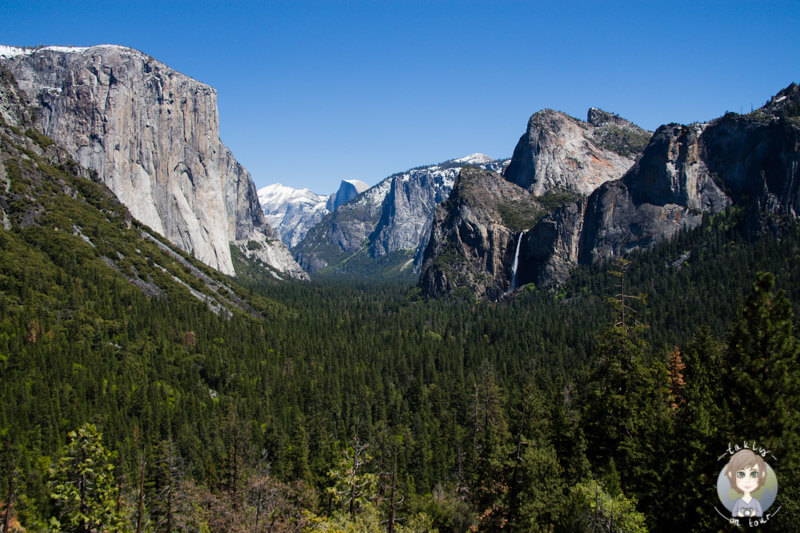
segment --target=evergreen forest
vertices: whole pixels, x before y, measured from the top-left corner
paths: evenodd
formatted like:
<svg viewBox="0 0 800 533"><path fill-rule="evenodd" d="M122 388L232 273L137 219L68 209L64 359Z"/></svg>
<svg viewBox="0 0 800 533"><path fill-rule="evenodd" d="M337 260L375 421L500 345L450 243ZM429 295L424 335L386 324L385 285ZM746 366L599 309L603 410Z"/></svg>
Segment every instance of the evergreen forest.
<svg viewBox="0 0 800 533"><path fill-rule="evenodd" d="M413 285L276 281L238 255L238 278L227 279L163 242L134 220L112 195L38 133L4 125L2 137L6 186L0 247L0 531L251 532L280 531L720 531L732 526L719 514L716 481L729 446L764 446L781 485L767 528L784 532L798 530L800 375L796 321L800 299L799 228L751 239L743 229L744 214L733 207L674 240L597 267L582 267L556 293L528 286L501 302L478 301L468 293L426 300Z"/></svg>

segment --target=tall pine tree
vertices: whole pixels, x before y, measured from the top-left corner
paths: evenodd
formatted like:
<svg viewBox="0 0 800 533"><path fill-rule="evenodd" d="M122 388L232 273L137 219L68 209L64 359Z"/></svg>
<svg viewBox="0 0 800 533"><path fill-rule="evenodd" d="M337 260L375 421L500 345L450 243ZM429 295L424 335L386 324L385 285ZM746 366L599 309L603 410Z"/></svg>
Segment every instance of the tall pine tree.
<svg viewBox="0 0 800 533"><path fill-rule="evenodd" d="M60 531L83 533L99 530L106 531L119 531L123 529L122 515L119 508L117 495L118 489L114 472L113 454L103 446L101 435L93 424L87 423L69 434L70 439L59 460L52 469L52 496L59 510L59 517L53 519L51 526Z"/></svg>

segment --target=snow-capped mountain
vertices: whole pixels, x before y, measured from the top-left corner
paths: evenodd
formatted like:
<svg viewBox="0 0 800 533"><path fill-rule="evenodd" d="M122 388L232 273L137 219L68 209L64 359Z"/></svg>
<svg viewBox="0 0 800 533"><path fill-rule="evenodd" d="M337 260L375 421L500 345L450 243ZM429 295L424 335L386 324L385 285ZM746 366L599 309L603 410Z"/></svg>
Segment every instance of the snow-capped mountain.
<svg viewBox="0 0 800 533"><path fill-rule="evenodd" d="M309 229L321 221L323 217L349 201L368 188L367 184L358 180L343 180L337 192L329 195L319 195L307 188L299 189L277 184L266 186L258 191L258 196L267 221L284 243L291 248L303 240Z"/></svg>
<svg viewBox="0 0 800 533"><path fill-rule="evenodd" d="M315 194L308 188L298 189L278 184L273 184L258 190L258 197L268 223L275 231L277 235L287 246L291 247L300 242L307 232L309 228L317 223L329 212L326 206L329 196Z"/></svg>

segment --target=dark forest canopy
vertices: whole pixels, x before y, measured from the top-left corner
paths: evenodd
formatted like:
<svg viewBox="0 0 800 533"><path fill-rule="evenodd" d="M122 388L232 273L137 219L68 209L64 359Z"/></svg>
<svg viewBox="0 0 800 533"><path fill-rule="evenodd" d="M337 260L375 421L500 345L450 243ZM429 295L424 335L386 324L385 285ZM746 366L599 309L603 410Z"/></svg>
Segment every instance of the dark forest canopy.
<svg viewBox="0 0 800 533"><path fill-rule="evenodd" d="M0 482L2 501L12 501L11 516L29 529L87 530L64 491L78 467L66 464L81 433L105 463L105 491L91 507L105 528L152 531L292 530L332 524L357 530L410 530L579 529L615 516L630 531L717 527L723 524L714 511L716 459L730 441L758 438L778 453L783 513L790 516L794 458L782 439L796 429L796 420L777 415L754 436L730 417L739 361L747 357L749 314L760 317L764 305L786 324L770 334L784 336L783 374L776 383L761 382L767 396L781 390L790 406L797 398L796 353L791 302L799 302L798 232L750 243L742 237L735 212L713 218L676 241L630 257L630 264L582 269L556 294L529 287L505 303L481 302L464 293L445 300L425 300L405 286L357 287L353 285L248 283L242 292L270 313L219 315L189 296L150 297L102 265L62 247L50 226L0 232L0 376L2 380L0 429L4 477ZM619 324L620 280L630 298L626 324ZM675 380L675 353L685 366Z"/></svg>

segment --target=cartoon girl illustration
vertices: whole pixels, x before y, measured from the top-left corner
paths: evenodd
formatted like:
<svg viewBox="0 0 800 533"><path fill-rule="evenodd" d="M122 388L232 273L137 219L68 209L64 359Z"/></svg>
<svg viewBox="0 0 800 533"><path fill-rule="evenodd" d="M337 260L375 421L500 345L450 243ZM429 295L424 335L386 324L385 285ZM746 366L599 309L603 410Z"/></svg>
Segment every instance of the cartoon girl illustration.
<svg viewBox="0 0 800 533"><path fill-rule="evenodd" d="M732 490L742 495L739 499L735 500L732 511L732 517L761 517L763 513L761 505L758 499L751 495L757 491L765 484L767 476L767 468L765 462L761 456L748 449L742 449L732 456L725 471Z"/></svg>

